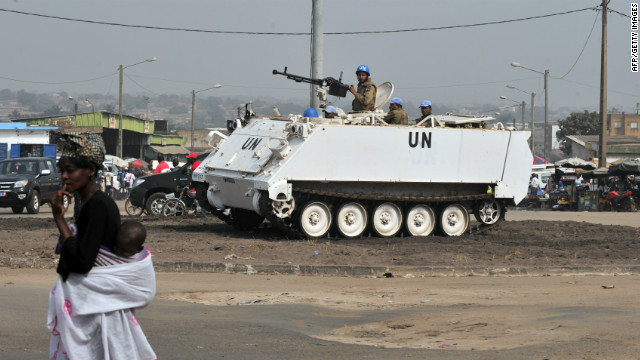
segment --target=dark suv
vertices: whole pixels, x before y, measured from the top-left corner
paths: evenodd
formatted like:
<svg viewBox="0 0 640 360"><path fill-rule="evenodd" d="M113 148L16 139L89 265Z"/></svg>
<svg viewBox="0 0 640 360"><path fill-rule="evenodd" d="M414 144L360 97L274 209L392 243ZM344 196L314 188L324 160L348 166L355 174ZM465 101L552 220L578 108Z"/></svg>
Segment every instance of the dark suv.
<svg viewBox="0 0 640 360"><path fill-rule="evenodd" d="M41 205L49 201L50 197L62 187L61 176L54 162L51 158L39 157L31 157L27 158L13 158L0 161L0 207L11 207L14 214L21 214L26 206L28 213L33 214L38 213ZM67 207L70 200L65 197L65 208Z"/></svg>
<svg viewBox="0 0 640 360"><path fill-rule="evenodd" d="M166 198L165 197L166 194L176 192L177 187L183 187L191 183L191 164L186 164L174 171L170 171L158 174L147 175L136 179L130 192L129 199L132 205L137 207L146 209L147 215L159 215Z"/></svg>

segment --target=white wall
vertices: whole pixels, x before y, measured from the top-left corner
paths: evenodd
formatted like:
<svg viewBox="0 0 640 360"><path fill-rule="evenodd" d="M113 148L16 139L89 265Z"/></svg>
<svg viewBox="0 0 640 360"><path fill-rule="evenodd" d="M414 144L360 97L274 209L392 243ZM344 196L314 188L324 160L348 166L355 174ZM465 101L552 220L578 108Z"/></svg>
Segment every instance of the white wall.
<svg viewBox="0 0 640 360"><path fill-rule="evenodd" d="M0 143L8 143L8 154L11 150L11 144L49 144L49 130L16 129L0 129Z"/></svg>

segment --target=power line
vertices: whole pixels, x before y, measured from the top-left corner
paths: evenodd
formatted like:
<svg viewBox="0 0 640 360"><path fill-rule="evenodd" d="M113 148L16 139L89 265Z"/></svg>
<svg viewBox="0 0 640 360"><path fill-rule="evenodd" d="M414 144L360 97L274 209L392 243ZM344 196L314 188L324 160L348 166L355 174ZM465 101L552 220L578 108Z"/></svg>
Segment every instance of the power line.
<svg viewBox="0 0 640 360"><path fill-rule="evenodd" d="M585 41L584 45L577 58L569 70L564 75L559 78L552 77L552 78L557 79L562 79L568 75L574 68L576 64L577 64L583 53L587 45L595 27L597 20L599 16L600 12L598 11L594 20L594 22L587 38Z"/></svg>
<svg viewBox="0 0 640 360"><path fill-rule="evenodd" d="M621 12L614 10L608 7L607 8L608 12L615 13L624 17L631 18L630 15L625 14Z"/></svg>
<svg viewBox="0 0 640 360"><path fill-rule="evenodd" d="M474 83L458 84L443 85L433 86L408 87L397 87L397 89L407 90L424 89L430 89L445 88L454 87L467 86L486 85L491 84L506 83L516 81L536 79L540 77L527 77L529 78L524 78L508 80L493 81L485 82Z"/></svg>
<svg viewBox="0 0 640 360"><path fill-rule="evenodd" d="M296 88L280 87L265 87L250 85L243 85L225 84L221 84L226 88L234 88L232 87L241 88L263 89L280 90L309 91L305 89ZM131 75L132 77L139 78L143 78L148 79L165 81L167 82L182 83L194 85L206 85L210 86L211 85L210 81L209 83L189 81L170 79L154 77L145 76L137 75Z"/></svg>
<svg viewBox="0 0 640 360"><path fill-rule="evenodd" d="M259 32L237 31L209 30L168 27L126 24L102 21L98 21L48 15L0 8L0 12L6 12L18 14L59 20L111 26L157 30L176 31L193 32L219 34L252 35L301 36L310 36L311 32ZM462 25L456 25L426 28L417 28L379 31L332 32L325 32L324 35L348 35L377 34L429 31L483 26L509 23L550 17L570 14L590 10L598 11L597 7L584 8L549 14L497 21Z"/></svg>
<svg viewBox="0 0 640 360"><path fill-rule="evenodd" d="M600 87L601 86L591 85L587 84L576 81L565 79L560 78L559 80L562 80L567 82L576 84L587 87L599 89ZM616 93L622 95L624 95L636 98L640 98L639 94L628 93L614 90L608 89L608 92Z"/></svg>
<svg viewBox="0 0 640 360"><path fill-rule="evenodd" d="M70 81L58 82L51 82L33 81L17 79L8 77L0 76L0 79L23 83L42 84L52 85L71 84L81 83L93 81L102 79L115 75L115 72L110 74L99 77L83 80Z"/></svg>
<svg viewBox="0 0 640 360"><path fill-rule="evenodd" d="M160 95L148 89L137 82L131 77L127 74L124 74L125 76L135 84L146 91L153 94L157 96L159 96Z"/></svg>

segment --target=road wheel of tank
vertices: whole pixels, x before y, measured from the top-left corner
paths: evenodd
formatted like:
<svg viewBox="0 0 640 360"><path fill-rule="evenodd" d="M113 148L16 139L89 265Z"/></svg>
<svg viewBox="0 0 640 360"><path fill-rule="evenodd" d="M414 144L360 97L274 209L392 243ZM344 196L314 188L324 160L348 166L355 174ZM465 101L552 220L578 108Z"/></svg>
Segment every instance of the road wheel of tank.
<svg viewBox="0 0 640 360"><path fill-rule="evenodd" d="M367 224L367 213L365 208L361 204L353 202L342 204L336 215L336 223L339 233L346 238L354 238L360 236L365 231Z"/></svg>
<svg viewBox="0 0 640 360"><path fill-rule="evenodd" d="M476 220L481 223L486 225L490 225L494 224L500 220L500 218L504 216L504 209L500 203L500 202L495 199L490 199L486 200L480 200L475 204L474 213Z"/></svg>
<svg viewBox="0 0 640 360"><path fill-rule="evenodd" d="M406 228L408 233L413 236L429 236L433 231L437 222L434 210L430 206L423 204L419 204L412 207L408 212L406 216Z"/></svg>
<svg viewBox="0 0 640 360"><path fill-rule="evenodd" d="M37 214L39 211L40 207L40 203L39 192L35 190L34 190L28 200L26 208L27 208L27 212L30 214Z"/></svg>
<svg viewBox="0 0 640 360"><path fill-rule="evenodd" d="M372 218L373 231L379 236L384 237L391 237L397 234L402 226L402 218L403 218L401 209L394 203L387 202L378 205L375 209Z"/></svg>
<svg viewBox="0 0 640 360"><path fill-rule="evenodd" d="M231 224L236 228L240 230L251 230L257 228L264 221L264 217L258 214L254 211L245 209L237 208L231 208L230 212L231 220Z"/></svg>
<svg viewBox="0 0 640 360"><path fill-rule="evenodd" d="M301 233L311 238L317 238L325 236L331 227L332 221L331 211L326 203L322 202L310 202L304 206L301 212L299 221Z"/></svg>
<svg viewBox="0 0 640 360"><path fill-rule="evenodd" d="M13 213L15 214L19 214L23 213L24 207L25 206L13 206L15 207L11 207Z"/></svg>
<svg viewBox="0 0 640 360"><path fill-rule="evenodd" d="M446 205L441 212L439 222L440 229L445 236L459 236L465 233L469 226L469 215L467 210L462 204L457 203Z"/></svg>
<svg viewBox="0 0 640 360"><path fill-rule="evenodd" d="M130 198L127 198L125 202L125 210L128 215L133 216L139 216L143 213L144 209L144 208L136 206L132 204Z"/></svg>
<svg viewBox="0 0 640 360"><path fill-rule="evenodd" d="M164 192L156 192L150 196L147 200L146 205L147 214L151 216L157 216L161 214L163 206L166 201L166 197Z"/></svg>

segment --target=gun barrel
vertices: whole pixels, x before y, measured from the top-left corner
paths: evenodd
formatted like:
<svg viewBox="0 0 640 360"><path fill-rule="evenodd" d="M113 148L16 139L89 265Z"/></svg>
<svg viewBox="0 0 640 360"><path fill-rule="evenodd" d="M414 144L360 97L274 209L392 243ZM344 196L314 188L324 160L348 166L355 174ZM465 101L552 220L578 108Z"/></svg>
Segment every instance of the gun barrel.
<svg viewBox="0 0 640 360"><path fill-rule="evenodd" d="M271 74L278 75L282 75L287 77L287 79L293 80L297 82L303 82L322 86L323 84L323 79L315 79L297 75L287 73L287 69L285 66L285 70L284 72L280 72L274 69Z"/></svg>

